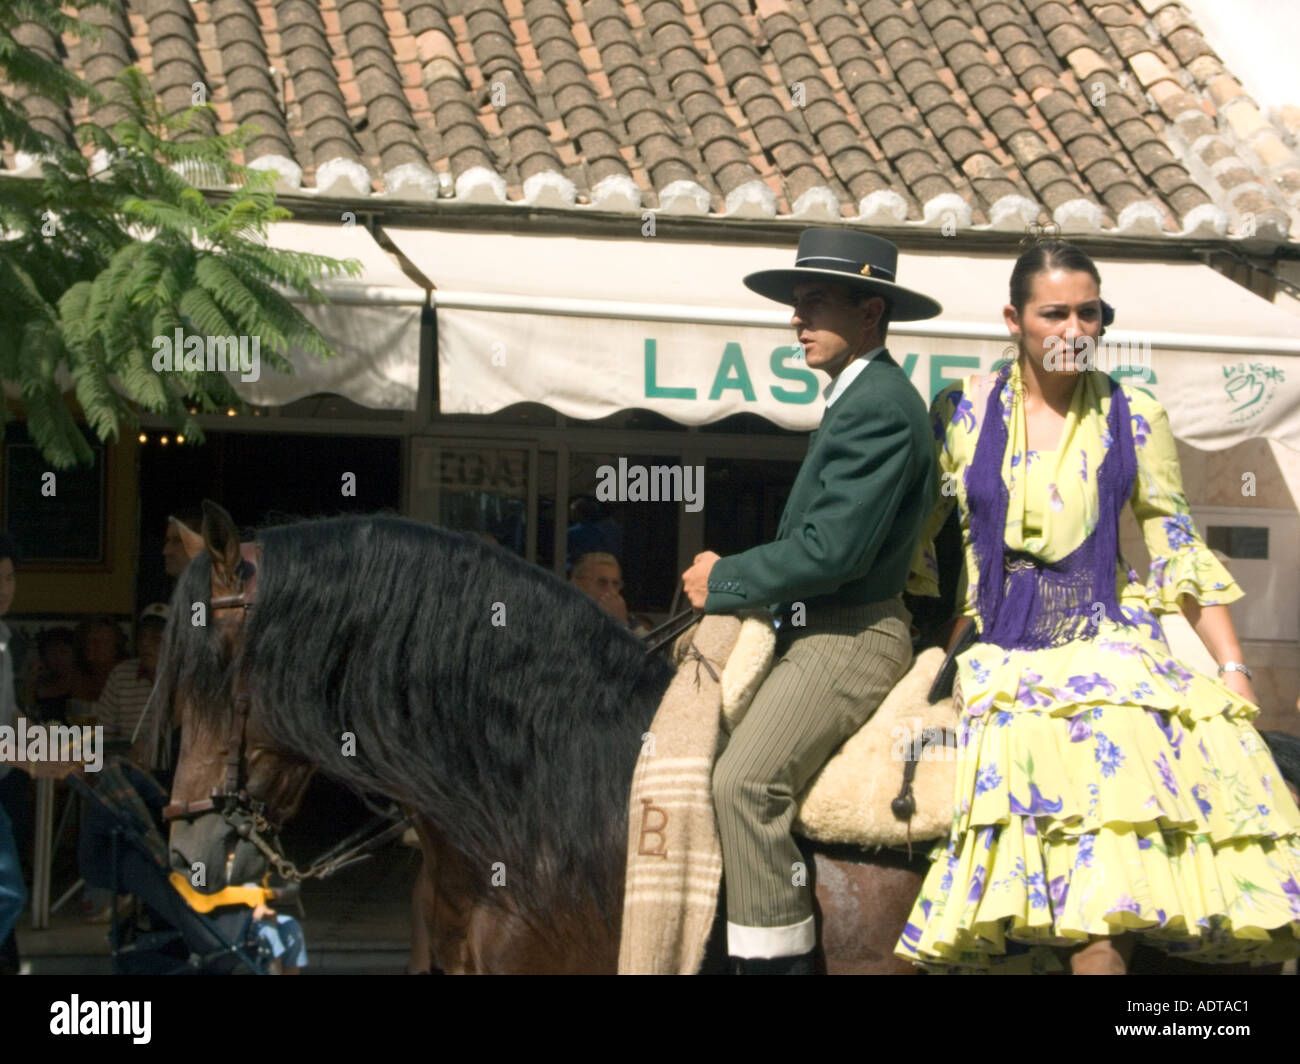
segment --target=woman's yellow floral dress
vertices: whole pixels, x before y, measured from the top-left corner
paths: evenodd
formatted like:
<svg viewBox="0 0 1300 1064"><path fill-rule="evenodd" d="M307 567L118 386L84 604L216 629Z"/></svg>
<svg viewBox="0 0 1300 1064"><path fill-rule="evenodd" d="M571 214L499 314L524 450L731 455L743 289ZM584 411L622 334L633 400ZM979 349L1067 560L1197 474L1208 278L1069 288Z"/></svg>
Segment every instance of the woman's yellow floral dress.
<svg viewBox="0 0 1300 1064"><path fill-rule="evenodd" d="M1259 710L1216 679L1188 670L1172 657L1155 615L1176 611L1183 593L1204 604L1233 602L1244 594L1197 534L1182 488L1174 441L1163 407L1146 391L1126 385L1138 469L1130 502L1152 559L1148 581L1117 565L1118 598L1125 624L1103 617L1096 637L1042 650L1014 650L978 643L959 658L958 681L964 707L959 729L955 811L950 836L935 846L931 868L896 950L935 971L1042 970L1059 967L1056 952L1039 946L1068 946L1133 928L1162 949L1200 960L1262 962L1300 955L1300 812L1251 721ZM1002 468L1009 495L1005 545L1054 562L1074 549L1097 521L1096 471L1107 446L1104 418L1084 416L1089 402L1109 409L1109 379L1093 372L1079 383L1056 452L1026 452L1023 410L1009 389L1001 405L1008 440ZM964 613L975 617L977 568L972 550L964 477L973 457L989 383L974 397L969 377L939 392L930 410L946 492L918 547L909 592L938 594L932 539L954 504L960 504L967 586Z"/></svg>

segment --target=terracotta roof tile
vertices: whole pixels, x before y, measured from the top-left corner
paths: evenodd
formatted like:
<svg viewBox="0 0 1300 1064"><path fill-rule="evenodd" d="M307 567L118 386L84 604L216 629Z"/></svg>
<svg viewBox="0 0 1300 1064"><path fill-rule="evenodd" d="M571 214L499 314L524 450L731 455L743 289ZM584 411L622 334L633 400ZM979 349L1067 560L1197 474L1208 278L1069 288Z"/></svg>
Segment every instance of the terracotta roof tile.
<svg viewBox="0 0 1300 1064"><path fill-rule="evenodd" d="M871 32L845 33L829 53L865 125L915 197L923 206L938 196L960 195L957 184L965 181L946 156L908 94L917 94L933 77L933 55L927 60L911 24L891 5L871 2L862 6L862 16ZM817 30L824 34L826 23L839 24L847 18L831 4L822 0L809 8L815 19L821 17ZM867 50L863 40L870 40L886 49L879 61ZM901 94L881 72L882 64L893 74ZM932 107L933 96L926 103Z"/></svg>
<svg viewBox="0 0 1300 1064"><path fill-rule="evenodd" d="M963 125L955 129L942 139L942 144L950 156L962 165L968 157L975 154L982 154L986 151L984 142L969 125Z"/></svg>
<svg viewBox="0 0 1300 1064"><path fill-rule="evenodd" d="M148 0L142 5L150 44L153 72L152 82L168 113L179 113L192 105L194 95L193 84L200 83L207 86L210 80L197 50L197 37L190 8L183 0ZM215 131L215 126L210 116L200 113L195 119L199 130Z"/></svg>
<svg viewBox="0 0 1300 1064"><path fill-rule="evenodd" d="M1022 110L1020 101L1000 82L991 82L983 87L969 92L972 102L981 114L987 116L995 115L1007 107Z"/></svg>
<svg viewBox="0 0 1300 1064"><path fill-rule="evenodd" d="M304 0L280 0L276 6L276 14L285 51L285 64L292 86L307 154L298 158L306 171L336 158L360 165L361 150L345 107L332 61L332 49L326 36L326 22L319 7Z"/></svg>
<svg viewBox="0 0 1300 1064"><path fill-rule="evenodd" d="M517 173L523 187L528 187L530 178L543 173L560 174L563 165L550 139L545 121L514 44L514 40L504 8L498 2L482 2L466 14L465 23L474 56L488 86L488 106L495 107L508 143L513 173Z"/></svg>
<svg viewBox="0 0 1300 1064"><path fill-rule="evenodd" d="M1109 62L1092 45L1108 46L1100 26L1081 21L1077 28L1088 39L1072 41L1060 30L1059 3L1041 3L1034 11L1034 21L1022 30L1007 26L1001 31L1004 46L1020 32L1027 43L1032 27L1047 33L1059 57L1092 77L1083 93L1067 71L1058 78L1039 67L1031 84L1035 102L1088 186L1117 218L1126 206L1145 202L1143 224L1150 224L1156 215L1165 226L1159 187L1140 188L1133 182L1139 168L1131 163L1125 149L1133 149L1154 138L1150 127L1138 120L1138 114L1114 76ZM1117 10L1106 15L1111 26L1130 27L1132 19ZM1095 164L1102 157L1118 160L1115 171ZM1125 176L1122 183L1116 173Z"/></svg>
<svg viewBox="0 0 1300 1064"><path fill-rule="evenodd" d="M913 191L919 201L927 204L951 193L953 185L944 175L932 172L926 175L924 163L918 172L919 176L912 182ZM900 162L901 172L908 172L904 162ZM942 217L938 217L934 219L937 225L942 221Z"/></svg>
<svg viewBox="0 0 1300 1064"><path fill-rule="evenodd" d="M1011 90L1014 84L1004 71L995 69L990 59L999 53L990 49L969 13L946 0L930 0L918 7L925 28L931 33L934 44L971 104L967 111L952 107L925 111L926 119L940 136L940 142L966 178L979 178L971 184L987 209L1005 197L1017 197L1022 215L1030 199L1018 179L1025 163L1038 155L1040 139L1025 114L1027 100L1018 98ZM938 86L941 80L928 68L924 73L929 85ZM999 151L1000 159L991 154L998 145L1005 145L1010 155ZM1002 8L992 8L992 15L1005 21ZM918 89L913 91L913 99L924 100Z"/></svg>
<svg viewBox="0 0 1300 1064"><path fill-rule="evenodd" d="M1076 109L1071 106L1068 110L1063 110L1052 124L1053 131L1064 146L1069 147L1080 138L1084 136L1097 137L1097 126Z"/></svg>
<svg viewBox="0 0 1300 1064"><path fill-rule="evenodd" d="M619 5L612 0L597 0L587 8L593 40L610 79L609 84L616 106L657 190L675 181L690 179L695 169L688 161L673 124L664 112L652 81L648 64Z"/></svg>
<svg viewBox="0 0 1300 1064"><path fill-rule="evenodd" d="M641 5L649 35L648 43L668 80L674 102L683 116L691 140L701 153L712 180L726 197L751 181L761 180L760 170L750 162L735 125L729 116L718 88L705 72L705 60L697 46L683 15L674 3L661 1Z"/></svg>
<svg viewBox="0 0 1300 1064"><path fill-rule="evenodd" d="M1263 189L1258 196L1271 200L1269 224L1279 236L1289 232L1291 219L1300 219L1300 158L1283 141L1288 131L1282 126L1274 126L1226 68L1182 8L1172 7L1156 12L1153 21L1163 41L1190 75L1193 83L1209 99L1203 101L1210 112L1217 108L1219 131L1233 145L1234 155L1243 170ZM1219 184L1227 188L1230 209L1240 212L1242 201L1231 191L1246 180L1225 185L1225 174L1215 171Z"/></svg>
<svg viewBox="0 0 1300 1064"><path fill-rule="evenodd" d="M965 112L954 104L950 97L945 97L935 108L926 111L926 121L938 139L942 142L945 137L954 133L971 132L969 119Z"/></svg>
<svg viewBox="0 0 1300 1064"><path fill-rule="evenodd" d="M1172 70L1169 79L1151 83L1148 90L1165 117L1172 121L1179 135L1175 142L1187 160L1205 168L1213 167L1211 182L1203 186L1207 201L1199 206L1217 205L1229 219L1240 224L1242 210L1271 212L1265 223L1279 238L1289 230L1286 203L1294 213L1300 201L1288 200L1285 188L1274 186L1279 198L1267 207L1254 200L1255 195L1266 198L1267 176L1257 173L1245 157L1254 155L1246 143L1240 155L1230 145L1267 131L1263 122L1244 135L1229 122L1217 129L1213 118L1217 103L1240 100L1231 107L1248 115L1254 103L1236 93L1234 83L1181 8L1172 5L1159 9L1146 28L1157 41L1152 52L1163 56L1162 63L1181 63L1184 74L1176 79ZM1147 84L1159 71L1151 58L1140 53L1132 58L1135 73ZM1199 88L1199 98L1175 82ZM1241 187L1254 185L1260 190L1239 195ZM1195 183L1189 174L1182 190ZM1179 195L1184 202L1192 197L1184 190ZM1114 28L1107 27L1105 31L1113 36Z"/></svg>
<svg viewBox="0 0 1300 1064"><path fill-rule="evenodd" d="M561 120L560 127L572 141L579 160L585 159L590 168L590 177L577 183L588 197L598 183L608 177L620 175L631 180L631 172L622 158L620 141L627 138L627 130L617 128L616 118L602 104L589 75L601 64L601 51L593 44L582 46L573 33L563 5L553 0L533 0L526 8L526 24L541 62L544 82L551 92ZM576 163L571 169L578 174L582 167Z"/></svg>
<svg viewBox="0 0 1300 1064"><path fill-rule="evenodd" d="M995 34L996 30L1005 25L1015 25L1021 21L1022 15L1013 4L1004 0L985 0L972 5L973 9L978 12L977 16L980 23L990 35Z"/></svg>
<svg viewBox="0 0 1300 1064"><path fill-rule="evenodd" d="M214 25L196 27L201 31L206 28L212 29L224 75L224 95L229 101L230 121L222 124L247 123L258 126L261 131L250 140L245 149L244 162L252 162L266 154L293 160L294 152L278 90L270 75L270 65L262 28L256 9L250 0L215 0L208 8ZM215 100L220 118L226 107L219 92Z"/></svg>
<svg viewBox="0 0 1300 1064"><path fill-rule="evenodd" d="M792 18L782 12L775 12L763 20L762 29L773 43L773 52L787 84L799 87L804 102L801 112L804 123L816 145L816 159L824 160L836 184L843 188L852 199L852 203L844 203L842 209L856 211L856 204L872 193L890 188L890 183L861 144L861 135L846 112L828 78L838 81L833 71L824 71L815 58L802 32Z"/></svg>
<svg viewBox="0 0 1300 1064"><path fill-rule="evenodd" d="M185 0L119 0L84 15L105 29L101 42L45 42L50 52L101 89L129 62L145 68L169 110L188 106L193 82L206 85L223 130L240 121L260 125L246 158L285 157L299 165L309 188L320 165L335 159L332 190L387 189L387 174L443 170L460 182L471 170L516 197L546 170L573 183L571 198L550 203L602 206L594 186L616 176L614 202L657 204L670 185L698 209L785 212L815 190L820 211L850 218L865 209L877 224L927 220L959 204L976 226L1000 216L1003 224L1091 201L1099 227L1140 222L1142 233L1179 232L1258 208L1282 234L1300 193L1295 127L1270 122L1223 64L1180 3L1154 0L710 0ZM64 136L81 112L37 116Z"/></svg>

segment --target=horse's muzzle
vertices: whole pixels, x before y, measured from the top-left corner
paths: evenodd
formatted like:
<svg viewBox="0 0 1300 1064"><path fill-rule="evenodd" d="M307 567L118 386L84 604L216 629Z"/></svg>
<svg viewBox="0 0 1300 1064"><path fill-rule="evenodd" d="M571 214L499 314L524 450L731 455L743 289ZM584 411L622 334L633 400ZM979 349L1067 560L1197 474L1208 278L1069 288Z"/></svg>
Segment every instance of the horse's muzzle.
<svg viewBox="0 0 1300 1064"><path fill-rule="evenodd" d="M228 887L262 883L268 871L268 859L252 842L240 837L237 828L219 812L214 811L186 820L173 822L170 838L170 857L172 869L184 876L199 894L215 894Z"/></svg>

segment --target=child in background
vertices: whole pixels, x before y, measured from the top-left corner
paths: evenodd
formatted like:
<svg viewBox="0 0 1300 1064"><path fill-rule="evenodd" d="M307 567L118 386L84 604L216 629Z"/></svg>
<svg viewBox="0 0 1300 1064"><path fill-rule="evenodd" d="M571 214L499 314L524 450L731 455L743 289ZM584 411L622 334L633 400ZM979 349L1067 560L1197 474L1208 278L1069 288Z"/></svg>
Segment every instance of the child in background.
<svg viewBox="0 0 1300 1064"><path fill-rule="evenodd" d="M254 907L253 918L259 938L265 943L272 953L271 973L288 975L301 974L301 970L308 962L305 946L305 939L300 922L294 917L282 913L278 913L263 902ZM245 886L257 886L251 883Z"/></svg>

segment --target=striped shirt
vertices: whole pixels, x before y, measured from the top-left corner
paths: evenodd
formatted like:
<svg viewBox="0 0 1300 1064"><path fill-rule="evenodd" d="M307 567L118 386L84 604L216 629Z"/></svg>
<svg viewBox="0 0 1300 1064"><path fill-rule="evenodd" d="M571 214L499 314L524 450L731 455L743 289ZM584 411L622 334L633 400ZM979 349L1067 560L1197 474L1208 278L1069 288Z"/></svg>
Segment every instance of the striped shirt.
<svg viewBox="0 0 1300 1064"><path fill-rule="evenodd" d="M132 658L118 664L110 672L100 697L95 704L95 716L105 729L104 738L108 741L130 741L146 707L154 682L141 670L139 658Z"/></svg>

